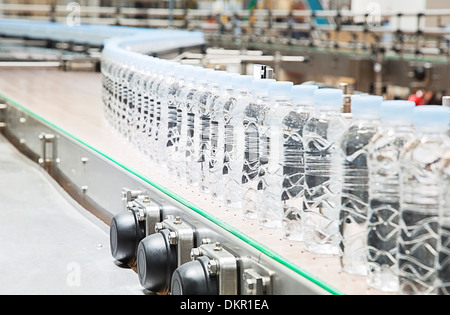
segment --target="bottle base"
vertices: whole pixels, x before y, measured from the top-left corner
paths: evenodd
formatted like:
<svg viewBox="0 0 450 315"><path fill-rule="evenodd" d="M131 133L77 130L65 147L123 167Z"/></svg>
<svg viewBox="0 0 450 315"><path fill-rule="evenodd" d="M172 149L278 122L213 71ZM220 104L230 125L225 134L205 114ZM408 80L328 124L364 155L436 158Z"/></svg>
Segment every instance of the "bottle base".
<svg viewBox="0 0 450 315"><path fill-rule="evenodd" d="M394 293L399 292L400 288L399 285L399 281L398 277L393 274L392 271L376 272L370 272L369 270L368 275L367 282L370 287L384 292L390 293Z"/></svg>
<svg viewBox="0 0 450 315"><path fill-rule="evenodd" d="M342 271L348 274L360 276L367 276L368 272L368 270L366 266L360 265L362 266L344 266L342 267Z"/></svg>
<svg viewBox="0 0 450 315"><path fill-rule="evenodd" d="M283 231L283 238L290 241L299 242L303 242L303 234L301 233L294 233Z"/></svg>
<svg viewBox="0 0 450 315"><path fill-rule="evenodd" d="M314 244L306 244L306 250L311 253L323 255L331 255L335 256L340 254L340 251L339 246L328 244L320 244L322 245Z"/></svg>

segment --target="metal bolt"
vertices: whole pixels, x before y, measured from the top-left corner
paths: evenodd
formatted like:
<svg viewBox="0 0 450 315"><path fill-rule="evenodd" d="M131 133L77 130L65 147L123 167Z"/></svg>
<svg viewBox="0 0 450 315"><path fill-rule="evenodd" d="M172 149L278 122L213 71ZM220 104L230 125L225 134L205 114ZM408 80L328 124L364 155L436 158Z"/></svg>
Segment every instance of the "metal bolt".
<svg viewBox="0 0 450 315"><path fill-rule="evenodd" d="M190 256L191 260L195 260L201 256L201 250L198 248L192 248L190 254Z"/></svg>
<svg viewBox="0 0 450 315"><path fill-rule="evenodd" d="M182 224L182 221L180 216L176 216L174 223L175 224Z"/></svg>
<svg viewBox="0 0 450 315"><path fill-rule="evenodd" d="M178 242L178 237L176 232L170 232L168 236L169 244L174 245L176 245Z"/></svg>
<svg viewBox="0 0 450 315"><path fill-rule="evenodd" d="M142 208L138 208L138 220L141 222L145 221L146 217L146 213L144 209Z"/></svg>
<svg viewBox="0 0 450 315"><path fill-rule="evenodd" d="M81 160L82 163L85 164L90 160L86 157L82 157Z"/></svg>
<svg viewBox="0 0 450 315"><path fill-rule="evenodd" d="M219 264L217 260L215 259L213 259L208 262L208 270L211 275L217 275L219 271Z"/></svg>
<svg viewBox="0 0 450 315"><path fill-rule="evenodd" d="M83 185L82 187L81 185L81 189L83 193L86 193L88 189L88 186L87 185Z"/></svg>
<svg viewBox="0 0 450 315"><path fill-rule="evenodd" d="M164 226L162 222L157 222L155 225L155 232L157 233L163 229L164 229Z"/></svg>
<svg viewBox="0 0 450 315"><path fill-rule="evenodd" d="M143 200L144 203L150 203L151 201L150 197L149 196L145 196Z"/></svg>
<svg viewBox="0 0 450 315"><path fill-rule="evenodd" d="M203 245L204 244L210 244L211 243L211 239L209 238L205 238L201 240L201 244Z"/></svg>
<svg viewBox="0 0 450 315"><path fill-rule="evenodd" d="M215 244L214 251L222 251L222 247L220 242L216 242Z"/></svg>
<svg viewBox="0 0 450 315"><path fill-rule="evenodd" d="M256 282L254 279L247 279L245 280L245 284L247 288L247 289L252 290L254 290Z"/></svg>

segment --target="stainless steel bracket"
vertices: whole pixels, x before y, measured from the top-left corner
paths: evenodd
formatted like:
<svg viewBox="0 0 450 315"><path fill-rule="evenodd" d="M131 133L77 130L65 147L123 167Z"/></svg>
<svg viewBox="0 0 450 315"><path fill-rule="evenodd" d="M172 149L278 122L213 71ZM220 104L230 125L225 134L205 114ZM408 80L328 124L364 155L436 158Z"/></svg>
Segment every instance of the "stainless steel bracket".
<svg viewBox="0 0 450 315"><path fill-rule="evenodd" d="M196 259L201 256L207 256L210 260L208 264L209 273L218 277L219 289L219 295L238 295L238 280L237 261L235 256L222 247L221 242L216 242L213 244L208 243L206 244L202 244L200 247L192 249L191 254L192 260Z"/></svg>
<svg viewBox="0 0 450 315"><path fill-rule="evenodd" d="M41 141L41 157L38 162L44 167L49 167L53 164L55 152L55 142L56 136L53 134L45 133L38 134Z"/></svg>
<svg viewBox="0 0 450 315"><path fill-rule="evenodd" d="M5 128L7 124L7 105L3 103L0 103L0 131L3 128Z"/></svg>
<svg viewBox="0 0 450 315"><path fill-rule="evenodd" d="M242 275L241 288L241 295L273 295L273 277L275 273L258 263L253 259L249 257L241 258L242 262L243 260L244 270Z"/></svg>
<svg viewBox="0 0 450 315"><path fill-rule="evenodd" d="M163 229L167 229L170 230L169 241L171 245L176 245L177 249L177 265L180 266L185 263L191 261L191 251L194 246L194 231L191 226L182 220L180 216L176 216L168 215L166 219L162 222L155 224L155 231L158 232Z"/></svg>
<svg viewBox="0 0 450 315"><path fill-rule="evenodd" d="M137 212L139 221L145 221L146 232L146 236L154 233L154 228L157 223L161 222L161 206L151 199L144 191L140 190L132 190L128 188L122 188L122 198L125 204L127 210L133 210Z"/></svg>

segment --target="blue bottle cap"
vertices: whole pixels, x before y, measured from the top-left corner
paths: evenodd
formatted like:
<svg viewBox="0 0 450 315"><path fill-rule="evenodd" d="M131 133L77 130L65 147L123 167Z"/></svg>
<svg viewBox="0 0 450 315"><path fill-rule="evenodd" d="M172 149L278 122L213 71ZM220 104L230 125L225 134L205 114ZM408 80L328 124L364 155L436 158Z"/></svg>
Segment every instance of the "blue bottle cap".
<svg viewBox="0 0 450 315"><path fill-rule="evenodd" d="M343 106L343 91L339 89L324 88L326 89L318 89L314 94L314 105L316 109L323 110L340 110Z"/></svg>
<svg viewBox="0 0 450 315"><path fill-rule="evenodd" d="M416 129L430 129L440 132L448 130L450 121L450 111L449 107L440 106L436 105L424 105L422 106L417 106L414 110L414 124Z"/></svg>
<svg viewBox="0 0 450 315"><path fill-rule="evenodd" d="M252 83L252 91L253 95L262 96L268 96L268 89L269 83L272 83L276 81L272 79L255 79Z"/></svg>
<svg viewBox="0 0 450 315"><path fill-rule="evenodd" d="M393 100L391 101L384 101L381 106L381 116L382 122L390 122L409 123L413 123L414 117L414 113L415 103L411 101L397 100Z"/></svg>
<svg viewBox="0 0 450 315"><path fill-rule="evenodd" d="M292 82L282 81L278 81L274 82L270 82L268 87L269 89L269 97L272 99L279 97L283 97L284 98L286 97L291 98L291 95L292 89L294 85Z"/></svg>
<svg viewBox="0 0 450 315"><path fill-rule="evenodd" d="M351 97L351 107L352 113L355 118L366 117L380 118L381 106L383 102L383 97L379 96L367 95Z"/></svg>
<svg viewBox="0 0 450 315"><path fill-rule="evenodd" d="M315 92L319 89L317 85L296 85L292 87L292 92L291 94L293 103L296 104L309 105L313 105L314 103L314 96Z"/></svg>
<svg viewBox="0 0 450 315"><path fill-rule="evenodd" d="M245 90L249 92L251 92L252 88L252 83L254 79L254 77L253 76L245 75L240 75L236 76L233 76L232 79L232 85L234 90L241 90L239 91Z"/></svg>

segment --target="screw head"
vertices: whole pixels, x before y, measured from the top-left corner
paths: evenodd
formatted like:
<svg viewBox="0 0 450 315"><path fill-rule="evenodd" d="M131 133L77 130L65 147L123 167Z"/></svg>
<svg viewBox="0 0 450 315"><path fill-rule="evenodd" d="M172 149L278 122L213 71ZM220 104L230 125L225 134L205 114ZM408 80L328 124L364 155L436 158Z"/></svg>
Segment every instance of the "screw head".
<svg viewBox="0 0 450 315"><path fill-rule="evenodd" d="M191 260L195 260L199 257L201 256L201 250L198 248L192 248L190 254L190 256Z"/></svg>
<svg viewBox="0 0 450 315"><path fill-rule="evenodd" d="M176 245L178 242L178 237L176 232L170 232L168 236L169 244L174 245Z"/></svg>
<svg viewBox="0 0 450 315"><path fill-rule="evenodd" d="M216 242L215 244L214 251L222 251L222 247L220 242Z"/></svg>
<svg viewBox="0 0 450 315"><path fill-rule="evenodd" d="M215 259L211 259L208 263L208 270L211 275L217 275L219 270L219 264L217 260Z"/></svg>
<svg viewBox="0 0 450 315"><path fill-rule="evenodd" d="M157 233L163 229L164 229L164 226L162 222L157 222L155 225L155 232Z"/></svg>

